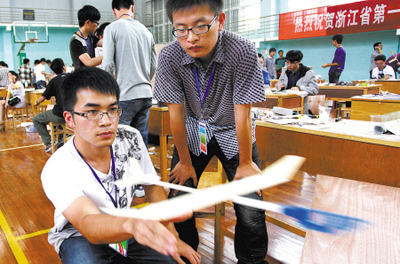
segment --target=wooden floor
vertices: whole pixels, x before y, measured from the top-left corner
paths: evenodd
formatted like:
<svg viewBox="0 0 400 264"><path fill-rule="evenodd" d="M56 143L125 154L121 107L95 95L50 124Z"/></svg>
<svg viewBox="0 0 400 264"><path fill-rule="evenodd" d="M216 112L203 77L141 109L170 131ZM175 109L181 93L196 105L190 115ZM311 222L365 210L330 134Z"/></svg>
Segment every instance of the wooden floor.
<svg viewBox="0 0 400 264"><path fill-rule="evenodd" d="M37 133L26 133L24 128L18 128L16 133L7 126L8 130L0 133L0 263L4 264L27 263L61 263L54 249L47 243L47 233L53 225L53 207L43 192L40 177L41 171L50 154L44 152L44 147ZM286 263L295 264L299 263L303 245L304 238L271 224L267 222L269 237L269 250L267 259L270 264L279 263ZM311 205L315 178L306 174L299 173L294 182L276 187L264 192L264 199L276 202L306 205ZM202 257L202 263L213 263L214 252L213 231L214 233L213 221L209 219L197 219L200 236L200 243L199 252ZM235 216L231 205L226 205L226 215L223 218L223 229L224 241L222 262L227 263L237 263L233 247ZM158 146L149 144L149 153L159 174L159 167ZM206 170L217 171L217 164L213 160ZM172 140L169 140L168 149L168 154L172 156ZM139 203L140 199L134 202Z"/></svg>

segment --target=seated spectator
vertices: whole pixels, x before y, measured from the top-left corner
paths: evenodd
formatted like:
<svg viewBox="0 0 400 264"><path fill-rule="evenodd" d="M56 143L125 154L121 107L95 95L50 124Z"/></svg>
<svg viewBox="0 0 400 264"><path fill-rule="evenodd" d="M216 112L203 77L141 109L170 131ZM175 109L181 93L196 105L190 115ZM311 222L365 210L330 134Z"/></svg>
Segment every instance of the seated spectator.
<svg viewBox="0 0 400 264"><path fill-rule="evenodd" d="M262 69L264 84L270 86L270 75L266 70L262 68L264 59L262 54L260 53L258 53L258 57L260 64L260 65Z"/></svg>
<svg viewBox="0 0 400 264"><path fill-rule="evenodd" d="M318 94L319 90L316 79L315 73L309 68L305 66L301 63L303 56L302 52L299 50L291 50L287 52L286 59L287 68L283 70L280 78L275 86L277 90L288 90L288 89L296 91L306 91L307 95L304 99L303 113L308 114L308 94L314 95Z"/></svg>
<svg viewBox="0 0 400 264"><path fill-rule="evenodd" d="M8 92L7 96L5 100L0 100L0 130L3 131L5 130L5 124L7 109L11 107L16 108L21 108L25 107L25 90L23 85L19 80L18 74L14 71L9 71L8 74L8 79L10 83L8 87ZM10 105L8 101L12 98L16 98L16 102L14 105Z"/></svg>
<svg viewBox="0 0 400 264"><path fill-rule="evenodd" d="M33 121L35 127L42 140L45 146L45 151L48 152L52 151L51 137L46 127L48 123L52 122L57 123L64 123L65 121L63 115L63 106L61 98L61 94L62 84L64 80L66 68L62 59L58 58L51 63L51 70L57 74L49 83L45 91L35 103L35 106L37 106L41 103L47 99L48 101L54 95L56 99L56 104L53 109L41 113L34 116ZM56 145L57 147L61 144L56 141Z"/></svg>
<svg viewBox="0 0 400 264"><path fill-rule="evenodd" d="M385 65L386 58L385 55L379 55L375 57L375 62L377 67L375 67L372 71L372 79L384 80L395 79L395 73L393 68L389 65Z"/></svg>

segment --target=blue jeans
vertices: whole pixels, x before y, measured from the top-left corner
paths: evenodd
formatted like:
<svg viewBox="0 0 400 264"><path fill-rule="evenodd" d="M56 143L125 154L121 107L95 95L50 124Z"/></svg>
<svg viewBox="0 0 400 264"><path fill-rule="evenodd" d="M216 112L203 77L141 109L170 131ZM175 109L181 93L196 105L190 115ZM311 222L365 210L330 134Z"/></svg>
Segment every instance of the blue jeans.
<svg viewBox="0 0 400 264"><path fill-rule="evenodd" d="M234 204L237 220L235 231L235 250L236 256L241 263L262 263L267 254L268 244L268 238L265 217L265 211L237 204ZM223 153L214 136L207 145L207 155L203 154L197 156L190 152L192 164L195 169L198 180L214 154L220 160L227 175L229 181L233 181L239 162L239 154L228 160ZM193 217L183 222L175 223L175 227L178 232L181 239L197 251L199 242L198 233L195 224L195 219ZM256 143L254 142L252 150L252 159L259 167L259 157ZM179 155L175 147L171 163L171 171L179 161ZM263 197L254 192L244 196L245 197L263 201ZM184 183L185 186L194 187L193 179L190 179ZM169 198L172 198L173 191L170 192ZM178 195L184 194L183 192L179 192Z"/></svg>
<svg viewBox="0 0 400 264"><path fill-rule="evenodd" d="M149 121L150 109L152 105L152 98L142 98L138 99L135 99L127 101L119 101L119 105L123 110L119 120L119 124L129 125L139 130L144 142L147 147L148 141L148 133Z"/></svg>
<svg viewBox="0 0 400 264"><path fill-rule="evenodd" d="M82 236L77 237L71 237L63 241L61 245L59 255L63 264L99 264L118 263L116 264L129 263L177 263L172 257L163 255L148 247L140 244L133 238L129 240L128 249L128 256L124 257L122 256L108 245L102 244L97 245L90 243L87 239Z"/></svg>

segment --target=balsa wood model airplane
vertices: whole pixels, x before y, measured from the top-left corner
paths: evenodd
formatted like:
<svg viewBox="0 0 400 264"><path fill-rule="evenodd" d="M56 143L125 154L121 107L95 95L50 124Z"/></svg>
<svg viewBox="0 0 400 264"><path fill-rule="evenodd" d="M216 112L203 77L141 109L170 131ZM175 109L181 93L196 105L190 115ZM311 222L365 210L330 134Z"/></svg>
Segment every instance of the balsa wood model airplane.
<svg viewBox="0 0 400 264"><path fill-rule="evenodd" d="M315 230L327 233L335 233L340 230L351 231L365 226L368 222L361 219L340 215L322 211L293 206L289 206L254 200L240 196L287 182L291 179L303 164L306 159L296 156L285 156L269 166L261 174L204 189L196 189L160 181L160 178L156 175L144 175L137 160L132 158L130 162L132 177L122 180L117 181L116 185L120 187L125 187L140 184L151 184L187 192L189 193L156 203L152 203L139 209L132 208L128 209L104 208L99 208L102 212L117 216L162 221L166 221L174 219L200 209L206 208L225 201L232 201L244 205L287 215L294 218L304 227L308 229Z"/></svg>

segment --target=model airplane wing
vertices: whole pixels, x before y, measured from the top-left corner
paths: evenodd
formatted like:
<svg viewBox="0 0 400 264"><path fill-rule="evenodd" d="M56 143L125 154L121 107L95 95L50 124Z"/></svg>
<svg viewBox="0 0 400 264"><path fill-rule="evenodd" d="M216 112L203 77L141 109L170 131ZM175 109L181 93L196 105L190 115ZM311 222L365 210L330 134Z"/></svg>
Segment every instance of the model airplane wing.
<svg viewBox="0 0 400 264"><path fill-rule="evenodd" d="M102 212L116 216L164 221L170 220L207 207L212 206L217 203L234 199L236 196L243 195L262 189L264 189L290 181L290 180L302 165L305 159L297 156L285 156L272 164L259 175L250 176L243 179L199 190L194 193L186 194L156 203L153 203L140 209L129 209L99 208Z"/></svg>

